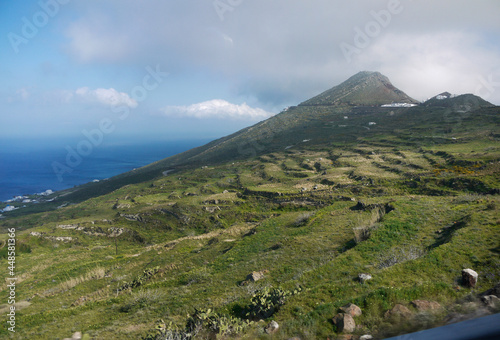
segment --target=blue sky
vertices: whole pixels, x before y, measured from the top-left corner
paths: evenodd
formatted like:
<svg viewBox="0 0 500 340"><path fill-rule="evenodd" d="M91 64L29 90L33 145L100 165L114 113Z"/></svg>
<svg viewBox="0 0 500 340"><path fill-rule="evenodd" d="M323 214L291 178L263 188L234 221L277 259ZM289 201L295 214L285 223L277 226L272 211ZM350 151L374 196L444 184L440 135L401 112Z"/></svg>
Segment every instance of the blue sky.
<svg viewBox="0 0 500 340"><path fill-rule="evenodd" d="M468 1L464 0L431 1L427 0L365 0L352 2L325 0L188 0L178 1L142 0L27 0L23 1L0 1L0 138L9 139L82 138L83 133L111 125L105 134L108 140L132 140L214 138L226 135L277 113L287 106L297 104L339 83L361 70L379 71L388 76L396 86L419 101L443 92L478 94L495 104L500 105L500 4L497 0Z"/></svg>

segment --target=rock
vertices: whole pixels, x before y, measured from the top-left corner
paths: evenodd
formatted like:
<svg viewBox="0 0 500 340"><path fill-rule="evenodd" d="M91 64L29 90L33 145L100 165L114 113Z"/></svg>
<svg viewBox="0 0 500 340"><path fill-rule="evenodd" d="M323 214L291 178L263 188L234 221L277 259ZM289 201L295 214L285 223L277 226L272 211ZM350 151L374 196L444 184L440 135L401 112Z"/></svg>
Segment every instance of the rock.
<svg viewBox="0 0 500 340"><path fill-rule="evenodd" d="M373 336L371 335L364 335L362 336L361 336L359 340L372 340L373 338Z"/></svg>
<svg viewBox="0 0 500 340"><path fill-rule="evenodd" d="M385 313L385 318L397 317L399 318L403 317L404 318L409 318L412 314L412 313L408 308L403 305L399 304L396 304L393 308Z"/></svg>
<svg viewBox="0 0 500 340"><path fill-rule="evenodd" d="M279 324L275 321L271 321L265 328L265 332L268 334L272 334L276 332L279 328Z"/></svg>
<svg viewBox="0 0 500 340"><path fill-rule="evenodd" d="M441 309L441 305L438 303L434 301L419 300L415 300L410 303L419 311L435 311Z"/></svg>
<svg viewBox="0 0 500 340"><path fill-rule="evenodd" d="M210 213L216 213L214 212L219 211L221 210L220 207L216 206L212 206L214 207L205 207L205 210Z"/></svg>
<svg viewBox="0 0 500 340"><path fill-rule="evenodd" d="M356 327L356 326L355 322L353 318L350 314L340 313L339 312L332 320L334 324L337 328L337 331L340 332L351 333L355 331Z"/></svg>
<svg viewBox="0 0 500 340"><path fill-rule="evenodd" d="M224 194L230 193L229 192L228 190L224 190L223 193Z"/></svg>
<svg viewBox="0 0 500 340"><path fill-rule="evenodd" d="M72 339L77 340L83 339L82 338L82 333L80 332L76 332L72 335Z"/></svg>
<svg viewBox="0 0 500 340"><path fill-rule="evenodd" d="M481 298L481 300L487 307L494 308L499 308L500 306L500 298L494 295L486 295Z"/></svg>
<svg viewBox="0 0 500 340"><path fill-rule="evenodd" d="M489 289L480 295L484 296L489 295L494 295L498 297L500 297L500 283L499 283L493 287L494 288Z"/></svg>
<svg viewBox="0 0 500 340"><path fill-rule="evenodd" d="M361 283L365 283L367 281L372 279L372 276L370 274L362 273L360 274L358 274L358 278Z"/></svg>
<svg viewBox="0 0 500 340"><path fill-rule="evenodd" d="M353 317L360 316L362 313L361 309L356 305L351 303L347 305L340 308L343 312L352 316Z"/></svg>
<svg viewBox="0 0 500 340"><path fill-rule="evenodd" d="M264 278L265 276L264 274L268 273L267 269L262 271L255 271L250 274L246 277L246 281L248 281L255 282Z"/></svg>
<svg viewBox="0 0 500 340"><path fill-rule="evenodd" d="M297 337L293 337L291 338L286 339L288 340L301 340L301 338Z"/></svg>
<svg viewBox="0 0 500 340"><path fill-rule="evenodd" d="M463 285L470 288L474 288L477 282L478 276L477 272L471 269L463 269L462 272L462 279Z"/></svg>

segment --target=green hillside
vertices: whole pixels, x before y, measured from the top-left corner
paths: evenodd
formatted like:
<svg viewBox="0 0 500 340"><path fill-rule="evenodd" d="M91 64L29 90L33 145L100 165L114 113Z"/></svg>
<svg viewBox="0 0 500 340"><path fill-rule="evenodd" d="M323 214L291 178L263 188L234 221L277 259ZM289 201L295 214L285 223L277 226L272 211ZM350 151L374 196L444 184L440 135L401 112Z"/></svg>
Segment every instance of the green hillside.
<svg viewBox="0 0 500 340"><path fill-rule="evenodd" d="M13 335L4 321L0 330L1 338L26 339L64 339L79 331L91 339L334 339L353 333L355 338L368 333L379 339L444 324L452 319L500 311L496 306L485 306L476 296L499 283L500 269L499 217L500 159L500 109L470 97L456 97L443 104L401 108L380 107L381 103L326 102L315 99L307 104L295 106L265 121L208 144L100 183L93 183L58 194L53 202L9 212L0 223L2 230L0 255L7 264L7 229L16 228L16 276L17 328ZM353 332L342 332L332 320L348 302L361 307L362 315L354 317L357 327ZM460 274L467 267L479 273L476 288L466 288ZM432 301L441 307L424 312L414 300ZM411 313L402 317L386 314L400 303ZM271 335L266 328L273 319L280 327ZM343 93L353 93L353 83L344 84ZM373 277L362 284L358 276L365 273ZM362 73L365 81L372 82L372 73ZM5 302L0 308L5 316L10 306ZM1 295L8 296L7 286L1 286ZM367 96L384 90L371 88ZM465 105L473 100L480 105ZM0 279L8 277L5 269Z"/></svg>

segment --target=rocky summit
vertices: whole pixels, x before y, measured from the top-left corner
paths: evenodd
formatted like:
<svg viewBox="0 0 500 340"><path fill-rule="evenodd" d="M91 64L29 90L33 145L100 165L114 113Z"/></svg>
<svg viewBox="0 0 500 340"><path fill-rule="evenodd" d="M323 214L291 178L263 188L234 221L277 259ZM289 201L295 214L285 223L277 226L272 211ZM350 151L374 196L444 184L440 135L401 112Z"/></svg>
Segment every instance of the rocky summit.
<svg viewBox="0 0 500 340"><path fill-rule="evenodd" d="M418 101L410 97L402 91L395 87L387 77L378 72L363 71L353 76L341 84L334 87L300 104L303 106L320 106L343 105L381 105L395 103L417 104Z"/></svg>

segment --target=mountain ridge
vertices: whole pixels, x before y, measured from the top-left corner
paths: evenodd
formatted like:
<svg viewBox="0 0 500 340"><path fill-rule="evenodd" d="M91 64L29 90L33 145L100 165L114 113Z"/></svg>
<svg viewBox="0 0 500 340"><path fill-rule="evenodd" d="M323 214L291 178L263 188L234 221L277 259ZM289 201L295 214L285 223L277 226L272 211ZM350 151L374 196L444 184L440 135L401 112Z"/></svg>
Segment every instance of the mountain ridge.
<svg viewBox="0 0 500 340"><path fill-rule="evenodd" d="M356 74L340 84L331 88L312 98L303 102L298 105L305 106L319 106L340 105L344 104L351 105L378 105L389 104L393 102L401 103L416 104L420 102L410 97L405 93L394 86L388 78L379 72L363 71Z"/></svg>
<svg viewBox="0 0 500 340"><path fill-rule="evenodd" d="M479 109L495 108L494 105L474 95L462 95L441 100L435 98L414 107L381 107L390 100L402 102L414 103L418 102L393 86L389 79L378 72L363 71L356 74L340 84L310 99L289 108L265 120L200 146L150 164L138 169L115 176L106 181L85 184L77 187L61 191L52 205L52 209L60 205L59 201L77 202L113 191L125 185L139 183L160 176L165 172L246 159L272 152L285 150L292 147L298 148L306 144L345 143L376 134L393 134L406 126L413 129L425 120L428 126L425 130L438 134L444 131L454 131L449 127L455 120L462 121L462 116ZM365 95L363 101L354 102L348 99ZM339 99L328 102L335 95L339 93L345 95ZM23 214L20 209L10 215ZM36 211L41 211L44 205L39 205ZM382 96L374 99L380 92ZM439 111L428 110L432 107Z"/></svg>

